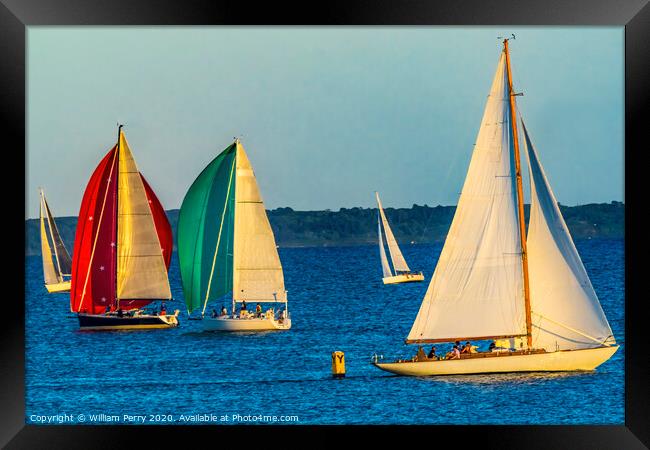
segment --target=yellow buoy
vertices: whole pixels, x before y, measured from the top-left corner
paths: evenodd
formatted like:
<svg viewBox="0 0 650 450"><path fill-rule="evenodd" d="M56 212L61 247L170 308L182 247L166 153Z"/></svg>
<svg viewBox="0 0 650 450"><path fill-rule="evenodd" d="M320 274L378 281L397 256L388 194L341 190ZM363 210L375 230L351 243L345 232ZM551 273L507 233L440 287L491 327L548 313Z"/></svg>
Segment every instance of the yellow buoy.
<svg viewBox="0 0 650 450"><path fill-rule="evenodd" d="M333 377L338 378L345 377L345 359L344 352L340 351L336 351L332 353L332 373Z"/></svg>

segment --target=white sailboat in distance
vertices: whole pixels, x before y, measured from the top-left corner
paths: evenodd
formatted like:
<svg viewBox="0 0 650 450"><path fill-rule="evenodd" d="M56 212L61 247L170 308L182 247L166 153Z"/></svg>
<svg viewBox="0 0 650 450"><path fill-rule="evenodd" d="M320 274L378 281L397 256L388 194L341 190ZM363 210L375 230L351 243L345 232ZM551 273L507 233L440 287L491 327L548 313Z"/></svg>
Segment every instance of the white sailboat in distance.
<svg viewBox="0 0 650 450"><path fill-rule="evenodd" d="M378 192L375 192L378 208L378 238L383 275L382 279L384 284L395 284L411 282L419 282L424 280L423 272L412 272L406 262L401 252L394 236L388 222L379 197ZM382 233L382 224L392 263L394 270L391 270L384 247L384 239Z"/></svg>
<svg viewBox="0 0 650 450"><path fill-rule="evenodd" d="M374 363L378 368L397 374L416 376L510 372L565 371L592 370L607 361L619 348L567 228L535 148L522 120L523 146L528 156L531 190L530 220L527 237L525 230L516 105L506 38L499 60L466 178L453 220L433 276L416 318L406 340L407 344L492 340L509 342L507 349L456 354L454 358L428 358L421 349L413 359L384 363L375 358Z"/></svg>
<svg viewBox="0 0 650 450"><path fill-rule="evenodd" d="M70 291L70 287L71 283L70 279L72 260L63 242L46 200L44 192L40 188L40 210L39 214L40 224L41 249L43 266L44 282L48 293L58 293Z"/></svg>

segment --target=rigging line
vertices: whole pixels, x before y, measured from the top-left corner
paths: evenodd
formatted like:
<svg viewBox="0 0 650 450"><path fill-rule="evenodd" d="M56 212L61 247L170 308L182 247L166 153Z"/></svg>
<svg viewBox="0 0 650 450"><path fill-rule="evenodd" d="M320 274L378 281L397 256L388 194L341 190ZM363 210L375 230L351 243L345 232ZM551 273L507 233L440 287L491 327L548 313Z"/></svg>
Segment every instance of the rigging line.
<svg viewBox="0 0 650 450"><path fill-rule="evenodd" d="M602 345L610 346L613 344L605 344L607 339L603 342L600 340L571 327L549 318L538 313L534 311L530 311L534 314L538 316L543 319L547 320L555 324L574 332L594 341ZM539 324L537 327L540 328Z"/></svg>
<svg viewBox="0 0 650 450"><path fill-rule="evenodd" d="M94 238L93 245L88 266L81 297L77 312L78 314L81 310L81 309L85 295L95 251L96 245L101 227L103 215L105 207L109 189L111 182L112 176L116 161L117 155L117 150L115 150L107 185L105 192L99 219L99 224Z"/></svg>
<svg viewBox="0 0 650 450"><path fill-rule="evenodd" d="M204 315L208 300L209 295L216 262L216 258L218 251L219 246L227 207L228 199L230 194L232 177L234 170L235 166L236 158L233 158L231 169L228 182L228 187L225 198L219 230L217 242L214 253L212 265L204 302L204 305L202 311L202 316Z"/></svg>

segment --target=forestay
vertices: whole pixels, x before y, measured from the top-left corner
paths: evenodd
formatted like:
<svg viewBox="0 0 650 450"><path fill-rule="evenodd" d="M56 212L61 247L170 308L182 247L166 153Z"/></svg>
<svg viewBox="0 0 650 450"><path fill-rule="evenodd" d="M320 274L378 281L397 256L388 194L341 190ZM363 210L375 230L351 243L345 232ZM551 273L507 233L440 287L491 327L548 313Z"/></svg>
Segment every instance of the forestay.
<svg viewBox="0 0 650 450"><path fill-rule="evenodd" d="M463 338L521 335L526 333L521 246L518 218L514 158L511 137L509 98L505 57L502 52L493 80L467 175L452 223L433 276L407 340L413 342L424 340L453 340Z"/></svg>
<svg viewBox="0 0 650 450"><path fill-rule="evenodd" d="M524 145L529 159L531 191L531 208L527 240L534 347L550 350L588 348L604 342L615 344L612 332L574 244L547 179L535 148L522 121L524 136Z"/></svg>

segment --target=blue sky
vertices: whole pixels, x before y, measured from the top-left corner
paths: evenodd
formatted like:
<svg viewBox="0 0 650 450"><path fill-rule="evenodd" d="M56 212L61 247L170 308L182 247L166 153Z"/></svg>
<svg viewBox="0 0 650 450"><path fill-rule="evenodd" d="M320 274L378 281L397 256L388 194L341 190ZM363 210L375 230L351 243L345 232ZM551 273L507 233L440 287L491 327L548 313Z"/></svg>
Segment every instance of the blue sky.
<svg viewBox="0 0 650 450"><path fill-rule="evenodd" d="M27 217L38 217L38 187L43 185L55 215L76 215L86 183L102 156L115 143L117 122L121 121L139 167L167 209L178 208L187 189L205 165L239 135L254 167L267 208L288 206L302 211L356 206L375 207L373 192L379 190L385 207L457 204L501 46L497 36L516 34L510 46L515 89L525 93L517 102L559 202L570 205L624 199L624 31L623 27L63 27L29 27L27 35Z"/></svg>

